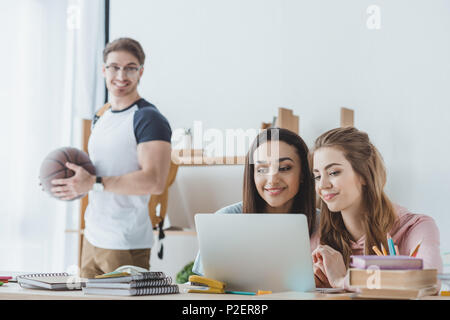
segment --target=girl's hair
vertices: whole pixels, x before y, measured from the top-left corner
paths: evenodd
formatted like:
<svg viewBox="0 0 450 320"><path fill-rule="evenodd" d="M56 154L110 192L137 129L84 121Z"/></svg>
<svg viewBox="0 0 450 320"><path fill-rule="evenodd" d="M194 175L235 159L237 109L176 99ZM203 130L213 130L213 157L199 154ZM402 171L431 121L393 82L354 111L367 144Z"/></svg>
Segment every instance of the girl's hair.
<svg viewBox="0 0 450 320"><path fill-rule="evenodd" d="M299 191L294 197L294 201L290 213L301 213L306 215L308 223L310 236L315 229L316 219L314 182L308 159L308 148L302 138L295 133L286 129L278 128L270 128L263 131L256 137L247 154L245 164L243 188L243 213L263 213L266 207L266 202L259 194L256 187L254 177L254 161L253 156L256 149L261 145L269 141L282 141L294 147L300 159L301 173L298 179L300 180Z"/></svg>
<svg viewBox="0 0 450 320"><path fill-rule="evenodd" d="M376 148L369 140L368 134L352 127L331 129L316 139L313 151L310 155L310 163L312 164L314 152L321 148L329 147L341 150L357 175L363 179L364 183L362 187L363 221L365 236L365 254L373 254L371 246L383 244L387 249L387 234L391 229L396 220L396 216L393 205L383 190L386 183L386 172L381 155ZM320 243L331 246L342 254L347 267L352 253L350 244L351 236L345 227L341 212L331 212L324 201L320 199L321 216L320 221Z"/></svg>

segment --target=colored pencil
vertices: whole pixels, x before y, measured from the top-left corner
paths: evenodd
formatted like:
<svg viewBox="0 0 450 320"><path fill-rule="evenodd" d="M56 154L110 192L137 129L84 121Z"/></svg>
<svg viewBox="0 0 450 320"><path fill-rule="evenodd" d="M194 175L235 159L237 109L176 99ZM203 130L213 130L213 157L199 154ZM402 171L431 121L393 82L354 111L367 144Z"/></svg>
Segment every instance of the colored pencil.
<svg viewBox="0 0 450 320"><path fill-rule="evenodd" d="M381 244L381 248L384 256L387 256L388 255L387 252L382 243Z"/></svg>
<svg viewBox="0 0 450 320"><path fill-rule="evenodd" d="M394 256L395 256L395 250L393 241L391 237L389 235L387 239L388 243L389 255Z"/></svg>
<svg viewBox="0 0 450 320"><path fill-rule="evenodd" d="M225 291L226 294L231 294L246 295L256 295L256 293L255 292L251 292L235 291Z"/></svg>
<svg viewBox="0 0 450 320"><path fill-rule="evenodd" d="M419 242L411 253L410 256L412 257L416 257L417 254L421 244L422 240L420 241Z"/></svg>
<svg viewBox="0 0 450 320"><path fill-rule="evenodd" d="M372 247L373 251L378 255L376 256L383 256L383 253L376 247L378 246L374 246Z"/></svg>
<svg viewBox="0 0 450 320"><path fill-rule="evenodd" d="M399 250L397 245L394 245L396 255L400 255Z"/></svg>

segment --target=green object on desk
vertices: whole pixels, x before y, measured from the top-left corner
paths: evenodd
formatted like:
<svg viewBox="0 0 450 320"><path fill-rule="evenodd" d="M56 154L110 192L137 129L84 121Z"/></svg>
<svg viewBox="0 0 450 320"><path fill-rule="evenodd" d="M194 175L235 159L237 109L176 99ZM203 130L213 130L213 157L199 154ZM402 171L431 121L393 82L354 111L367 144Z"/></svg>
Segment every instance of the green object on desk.
<svg viewBox="0 0 450 320"><path fill-rule="evenodd" d="M184 266L183 269L179 272L177 273L176 278L176 283L180 284L188 282L190 280L188 280L190 275L196 275L192 272L193 264L194 266L194 261L193 261Z"/></svg>
<svg viewBox="0 0 450 320"><path fill-rule="evenodd" d="M2 284L4 283L0 281L0 286L4 285Z"/></svg>
<svg viewBox="0 0 450 320"><path fill-rule="evenodd" d="M233 294L248 295L256 295L256 293L252 292L235 291L225 291L226 294Z"/></svg>

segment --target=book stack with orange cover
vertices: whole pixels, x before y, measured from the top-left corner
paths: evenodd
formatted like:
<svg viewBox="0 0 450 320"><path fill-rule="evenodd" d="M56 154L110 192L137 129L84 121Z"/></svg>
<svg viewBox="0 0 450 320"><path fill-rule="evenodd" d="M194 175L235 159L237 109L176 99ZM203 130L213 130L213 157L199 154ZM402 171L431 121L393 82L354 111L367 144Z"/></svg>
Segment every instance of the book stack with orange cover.
<svg viewBox="0 0 450 320"><path fill-rule="evenodd" d="M9 283L7 282L13 278L10 276L0 276L0 286L6 283Z"/></svg>
<svg viewBox="0 0 450 320"><path fill-rule="evenodd" d="M423 260L412 256L390 255L391 256L368 255L366 256L351 256L350 269L348 270L350 288L356 290L358 298L391 299L417 299L423 297L437 294L439 290L438 281L438 269L423 269Z"/></svg>

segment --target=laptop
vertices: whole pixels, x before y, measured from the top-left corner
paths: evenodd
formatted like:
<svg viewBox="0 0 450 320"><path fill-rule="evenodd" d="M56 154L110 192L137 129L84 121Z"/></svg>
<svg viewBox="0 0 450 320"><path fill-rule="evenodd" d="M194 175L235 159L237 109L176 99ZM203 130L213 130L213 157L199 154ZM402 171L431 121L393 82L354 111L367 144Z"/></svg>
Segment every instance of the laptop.
<svg viewBox="0 0 450 320"><path fill-rule="evenodd" d="M302 214L195 214L195 221L204 273L205 277L222 281L227 284L226 290L254 292L261 290L276 292L293 291L310 292L315 290L315 285L307 221L306 216Z"/></svg>

